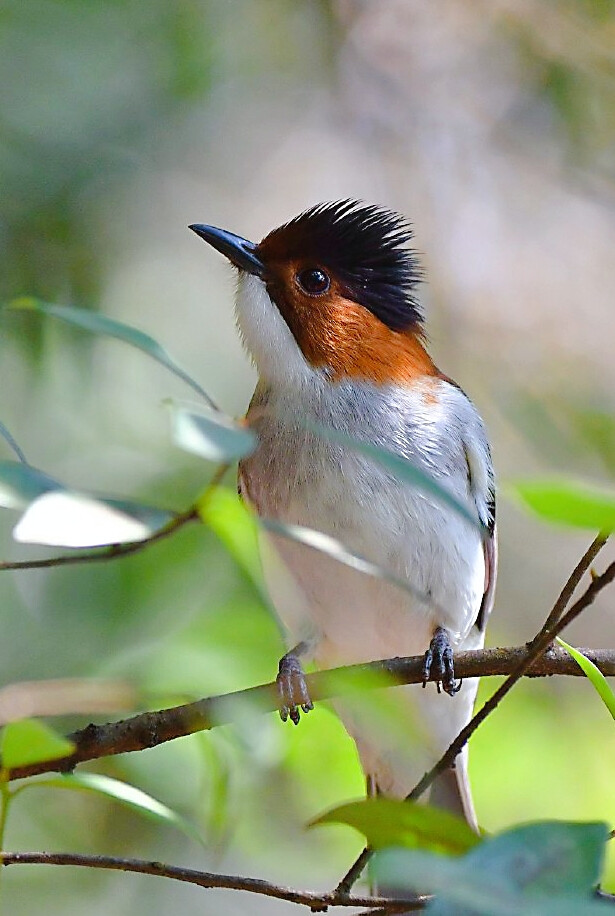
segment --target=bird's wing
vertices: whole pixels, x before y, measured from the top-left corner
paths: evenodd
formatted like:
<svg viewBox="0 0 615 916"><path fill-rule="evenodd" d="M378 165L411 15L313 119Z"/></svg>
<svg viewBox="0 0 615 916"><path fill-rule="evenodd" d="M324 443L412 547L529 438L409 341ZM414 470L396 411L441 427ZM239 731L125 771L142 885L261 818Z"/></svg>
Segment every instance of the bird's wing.
<svg viewBox="0 0 615 916"><path fill-rule="evenodd" d="M464 449L466 458L469 490L474 500L480 520L485 527L487 534L483 542L485 573L484 592L475 623L479 631L484 632L494 601L497 572L497 561L498 555L497 544L496 509L495 482L490 451L481 425L475 433L464 440Z"/></svg>

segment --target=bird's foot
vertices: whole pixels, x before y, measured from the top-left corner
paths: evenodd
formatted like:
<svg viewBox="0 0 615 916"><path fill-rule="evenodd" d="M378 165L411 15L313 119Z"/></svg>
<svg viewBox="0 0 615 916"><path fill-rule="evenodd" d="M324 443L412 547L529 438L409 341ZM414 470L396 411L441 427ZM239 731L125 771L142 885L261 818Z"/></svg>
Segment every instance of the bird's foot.
<svg viewBox="0 0 615 916"><path fill-rule="evenodd" d="M423 665L423 688L434 674L439 694L442 688L449 696L454 696L461 688L461 680L456 684L454 670L453 653L448 632L444 627L437 627L432 638L429 648L425 654Z"/></svg>
<svg viewBox="0 0 615 916"><path fill-rule="evenodd" d="M279 663L279 671L276 679L279 701L279 713L282 721L286 722L288 718L296 725L300 720L300 708L305 714L314 708L308 692L304 671L297 655L292 651L283 656Z"/></svg>

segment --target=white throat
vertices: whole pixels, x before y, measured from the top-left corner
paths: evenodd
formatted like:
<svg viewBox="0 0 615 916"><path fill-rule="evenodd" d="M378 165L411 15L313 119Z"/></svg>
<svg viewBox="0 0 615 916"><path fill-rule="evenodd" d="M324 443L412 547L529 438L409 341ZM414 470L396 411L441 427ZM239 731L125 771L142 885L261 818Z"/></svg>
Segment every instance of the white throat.
<svg viewBox="0 0 615 916"><path fill-rule="evenodd" d="M236 301L236 319L242 339L255 364L260 377L265 382L275 386L300 385L313 379L315 372L305 359L288 326L276 306L272 301L262 279L240 270Z"/></svg>

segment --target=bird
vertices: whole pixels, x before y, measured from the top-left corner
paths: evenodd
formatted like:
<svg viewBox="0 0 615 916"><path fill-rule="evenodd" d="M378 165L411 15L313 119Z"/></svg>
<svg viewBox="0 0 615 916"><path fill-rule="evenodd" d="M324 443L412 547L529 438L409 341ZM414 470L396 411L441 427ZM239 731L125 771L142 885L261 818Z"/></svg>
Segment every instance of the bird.
<svg viewBox="0 0 615 916"><path fill-rule="evenodd" d="M436 367L428 351L418 287L424 278L409 221L392 210L351 198L314 205L255 243L207 223L188 227L228 259L238 273L235 312L238 330L259 377L245 420L257 435L258 448L239 463L239 494L260 517L322 533L388 573L380 578L339 563L333 556L266 530L260 546L265 582L286 636L288 651L280 661L277 677L281 718L295 723L313 707L303 671L308 662L321 669L401 656L424 655L423 684L431 677L437 685L395 685L394 726L384 716L362 714L361 703L339 700L334 704L356 746L370 793L402 799L437 760L471 717L478 680L456 681L453 660L456 651L482 648L494 597L497 563L494 472L486 430L478 410L462 389ZM468 779L468 756L465 748L452 768L437 776L427 800L460 816L477 830L477 820ZM321 434L327 428L407 460L466 507L470 522L434 493L402 479L370 455ZM401 589L393 579L406 581L411 588Z"/></svg>

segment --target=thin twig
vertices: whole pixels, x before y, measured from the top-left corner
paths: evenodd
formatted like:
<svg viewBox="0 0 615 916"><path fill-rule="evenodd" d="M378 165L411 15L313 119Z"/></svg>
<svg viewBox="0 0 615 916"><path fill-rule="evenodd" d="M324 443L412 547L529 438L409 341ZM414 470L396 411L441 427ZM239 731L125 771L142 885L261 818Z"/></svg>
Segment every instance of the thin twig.
<svg viewBox="0 0 615 916"><path fill-rule="evenodd" d="M527 674L529 670L550 645L555 637L577 616L592 603L596 595L615 578L615 563L610 564L602 575L593 579L587 589L567 613L562 616L565 607L582 577L605 542L602 536L597 536L572 572L540 630L527 646L526 656L518 664L507 678L460 732L438 761L421 779L407 796L407 800L415 800L421 797L439 775L451 766L471 736L487 717L492 713L523 675ZM371 857L373 851L366 846L336 887L338 893L349 893Z"/></svg>
<svg viewBox="0 0 615 916"><path fill-rule="evenodd" d="M243 720L247 709L253 714L277 711L279 700L276 682L272 682L229 694L211 697L163 710L143 713L121 721L100 725L91 724L67 737L75 744L75 751L69 756L52 761L39 762L10 770L11 780L53 771L66 771L85 761L150 748L188 734ZM422 684L423 656L399 658L318 672L307 676L308 689L313 701L319 701L345 694L388 685ZM528 646L463 652L456 655L456 672L463 678L509 674L528 664L524 673L532 677L555 675L584 676L581 669L565 650L557 648L534 660L530 667ZM580 649L607 676L615 676L615 651Z"/></svg>
<svg viewBox="0 0 615 916"><path fill-rule="evenodd" d="M262 879L205 872L166 864L160 862L126 858L65 853L27 852L2 852L0 856L0 864L7 866L25 864L39 864L83 867L107 870L114 870L163 877L195 885L204 888L222 888L249 892L309 907L314 911L323 911L330 907L369 907L384 911L398 911L402 905L405 911L422 909L429 897L415 897L404 900L373 896L351 897L330 892L322 894L296 890L271 883Z"/></svg>
<svg viewBox="0 0 615 916"><path fill-rule="evenodd" d="M590 569L594 559L607 542L608 536L600 532L591 544L570 575L561 592L553 606L540 632L548 630L563 614L584 574Z"/></svg>

